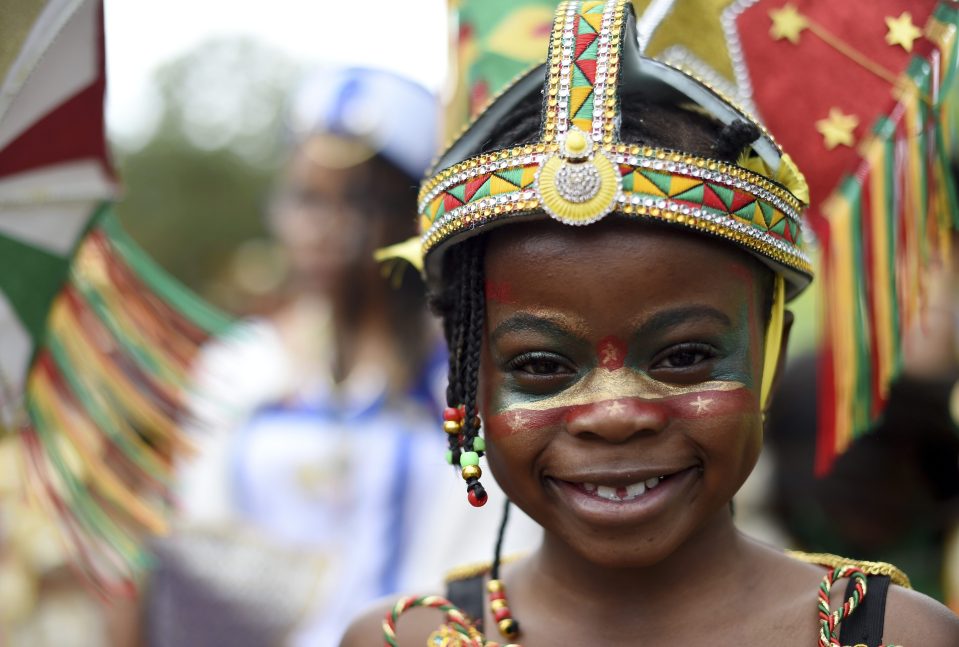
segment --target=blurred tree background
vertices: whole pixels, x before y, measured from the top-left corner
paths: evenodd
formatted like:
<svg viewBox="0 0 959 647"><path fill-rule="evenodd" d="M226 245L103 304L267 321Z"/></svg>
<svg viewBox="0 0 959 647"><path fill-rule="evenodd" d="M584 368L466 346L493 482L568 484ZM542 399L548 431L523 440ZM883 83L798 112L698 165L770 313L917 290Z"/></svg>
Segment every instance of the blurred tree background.
<svg viewBox="0 0 959 647"><path fill-rule="evenodd" d="M151 135L138 142L113 140L114 157L123 187L117 212L125 228L163 267L214 304L236 313L262 309L283 278L283 261L266 237L263 216L272 181L283 161L288 139L283 127L287 100L301 70L286 56L252 40L232 39L207 42L159 69L155 77L157 120Z"/></svg>

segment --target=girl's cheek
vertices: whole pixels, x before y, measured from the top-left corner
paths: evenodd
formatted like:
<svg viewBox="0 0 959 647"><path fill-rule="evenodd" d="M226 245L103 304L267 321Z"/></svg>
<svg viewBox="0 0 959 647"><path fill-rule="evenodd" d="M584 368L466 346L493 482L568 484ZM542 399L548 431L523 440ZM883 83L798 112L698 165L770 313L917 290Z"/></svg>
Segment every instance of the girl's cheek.
<svg viewBox="0 0 959 647"><path fill-rule="evenodd" d="M514 406L488 417L485 424L487 436L494 441L501 440L522 434L537 433L563 426L568 419L584 415L615 416L628 416L651 404L656 404L664 411L670 422L688 422L709 427L727 424L730 417L741 418L758 415L758 403L756 395L751 389L740 387L729 390L690 390L685 393L659 398L621 398L601 400L585 404L544 409L533 409Z"/></svg>

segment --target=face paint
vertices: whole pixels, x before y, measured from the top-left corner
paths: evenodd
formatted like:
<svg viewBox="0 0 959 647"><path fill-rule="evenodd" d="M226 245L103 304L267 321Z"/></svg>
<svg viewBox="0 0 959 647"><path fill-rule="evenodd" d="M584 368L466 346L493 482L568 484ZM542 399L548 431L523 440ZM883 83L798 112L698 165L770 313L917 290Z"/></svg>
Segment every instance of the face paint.
<svg viewBox="0 0 959 647"><path fill-rule="evenodd" d="M606 416L636 415L638 408L654 404L663 408L670 419L696 419L744 412L755 405L754 396L742 382L714 380L687 386L659 382L640 372L627 368L621 371L593 370L587 377L563 392L542 399L510 405L497 414L486 429L495 438L508 436L518 432L554 426L584 413L599 413Z"/></svg>
<svg viewBox="0 0 959 647"><path fill-rule="evenodd" d="M510 304L515 302L510 284L506 282L499 282L487 280L485 286L485 295L487 300L506 304Z"/></svg>
<svg viewBox="0 0 959 647"><path fill-rule="evenodd" d="M608 371L615 371L623 367L626 357L627 351L627 347L626 343L617 337L612 335L604 338L597 344L597 353L600 366Z"/></svg>
<svg viewBox="0 0 959 647"><path fill-rule="evenodd" d="M728 268L729 272L739 278L741 284L747 297L745 306L746 330L749 338L765 339L765 331L759 331L759 322L763 318L757 315L757 307L755 293L756 273L747 267L737 263L729 263ZM745 347L749 348L748 342ZM751 363L751 357L748 361Z"/></svg>

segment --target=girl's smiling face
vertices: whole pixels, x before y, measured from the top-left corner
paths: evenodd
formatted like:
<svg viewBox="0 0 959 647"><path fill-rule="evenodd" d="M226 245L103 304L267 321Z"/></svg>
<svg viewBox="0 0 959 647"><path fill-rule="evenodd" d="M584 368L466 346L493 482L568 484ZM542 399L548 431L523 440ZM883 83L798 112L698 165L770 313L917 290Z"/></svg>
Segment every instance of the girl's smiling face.
<svg viewBox="0 0 959 647"><path fill-rule="evenodd" d="M480 399L490 466L508 497L553 534L590 561L611 566L642 566L658 562L717 517L752 470L761 448L761 409L759 399L767 285L758 263L731 245L683 232L611 219L582 229L546 222L512 226L490 235L486 257L487 302Z"/></svg>

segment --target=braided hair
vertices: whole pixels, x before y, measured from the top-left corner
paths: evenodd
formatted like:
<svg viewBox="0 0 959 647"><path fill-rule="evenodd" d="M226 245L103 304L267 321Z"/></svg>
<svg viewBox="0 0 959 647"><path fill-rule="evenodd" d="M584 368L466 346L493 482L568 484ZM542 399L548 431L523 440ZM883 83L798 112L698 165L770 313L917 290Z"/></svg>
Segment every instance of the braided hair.
<svg viewBox="0 0 959 647"><path fill-rule="evenodd" d="M470 503L479 507L486 502L486 493L479 481L480 469L466 471L485 450L476 400L485 317L484 269L485 235L476 235L455 246L445 255L443 270L444 283L439 290L430 295L431 308L442 320L449 351L449 369L447 393L447 420L458 419L461 425L446 428L450 432L447 459L453 466L462 466ZM727 162L735 162L743 150L760 136L758 128L751 123L736 121L724 126L696 110L650 103L635 103L622 111L621 133L624 142L683 151ZM535 142L539 137L541 118L541 98L534 94L515 108L511 127L493 135L485 144L482 153ZM499 546L502 542L503 523L494 566L498 567ZM768 293L771 305L772 276L770 272Z"/></svg>

